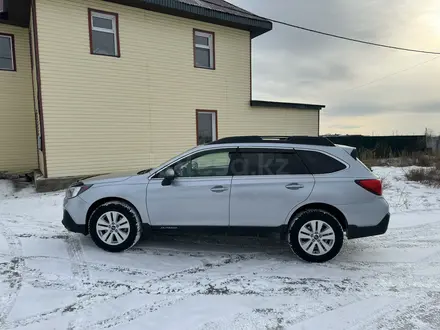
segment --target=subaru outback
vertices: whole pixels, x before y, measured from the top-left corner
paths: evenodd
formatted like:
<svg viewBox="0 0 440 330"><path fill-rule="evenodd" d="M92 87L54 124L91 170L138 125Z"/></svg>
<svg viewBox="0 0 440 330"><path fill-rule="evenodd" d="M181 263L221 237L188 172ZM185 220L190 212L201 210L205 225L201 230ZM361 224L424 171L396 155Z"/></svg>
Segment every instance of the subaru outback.
<svg viewBox="0 0 440 330"><path fill-rule="evenodd" d="M261 233L278 233L298 257L310 262L324 262L334 258L340 251L345 237L352 239L384 234L387 230L389 222L389 207L382 195L382 183L358 158L355 148L335 144L323 137L276 137L243 136L226 138L193 148L153 169L122 175L106 175L89 178L75 183L67 189L64 202L64 213L62 222L69 231L90 235L97 246L107 251L118 252L128 249L137 243L143 233L153 233L158 231L224 233L235 235L253 235Z"/></svg>

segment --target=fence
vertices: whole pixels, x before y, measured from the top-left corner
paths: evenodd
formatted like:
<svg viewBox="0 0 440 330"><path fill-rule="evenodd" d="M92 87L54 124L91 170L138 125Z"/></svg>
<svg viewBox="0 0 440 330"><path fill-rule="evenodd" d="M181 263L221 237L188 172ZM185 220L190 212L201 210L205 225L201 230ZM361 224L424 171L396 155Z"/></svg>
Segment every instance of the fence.
<svg viewBox="0 0 440 330"><path fill-rule="evenodd" d="M379 158L400 155L405 153L424 152L431 150L435 151L439 151L440 143L439 137L431 137L423 135L399 136L373 136L351 135L345 136L327 136L333 143L346 145L356 147L359 151L366 150L374 151L375 156Z"/></svg>

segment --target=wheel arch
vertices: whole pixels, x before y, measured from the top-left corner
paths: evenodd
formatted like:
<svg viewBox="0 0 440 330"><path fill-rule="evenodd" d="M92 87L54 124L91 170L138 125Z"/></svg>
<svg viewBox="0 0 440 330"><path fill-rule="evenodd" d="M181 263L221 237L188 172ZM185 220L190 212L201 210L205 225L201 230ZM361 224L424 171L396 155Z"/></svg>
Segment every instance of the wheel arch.
<svg viewBox="0 0 440 330"><path fill-rule="evenodd" d="M87 212L85 222L85 228L86 226L85 233L86 235L89 234L89 229L88 231L90 218L93 212L100 206L106 203L114 201L115 202L119 202L124 203L132 207L135 212L136 212L138 216L142 223L142 219L138 210L134 204L123 198L117 197L106 197L95 201L96 202L92 203Z"/></svg>
<svg viewBox="0 0 440 330"><path fill-rule="evenodd" d="M337 208L334 206L324 203L311 203L303 205L294 211L290 218L286 227L286 233L287 235L287 231L291 224L294 220L297 214L298 214L304 211L313 209L317 209L325 211L333 215L338 221L342 227L344 231L345 232L346 232L348 227L348 223L346 218L344 214Z"/></svg>

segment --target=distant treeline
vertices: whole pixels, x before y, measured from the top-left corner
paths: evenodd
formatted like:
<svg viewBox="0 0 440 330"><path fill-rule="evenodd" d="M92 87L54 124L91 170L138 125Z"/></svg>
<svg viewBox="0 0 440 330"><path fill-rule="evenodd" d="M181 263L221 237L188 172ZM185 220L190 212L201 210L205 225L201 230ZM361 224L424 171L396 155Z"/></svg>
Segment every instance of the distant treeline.
<svg viewBox="0 0 440 330"><path fill-rule="evenodd" d="M359 151L366 150L374 151L375 157L387 157L401 155L407 153L419 152L428 150L427 141L427 137L424 135L398 136L373 136L351 135L345 136L328 136L326 137L334 143L356 147Z"/></svg>

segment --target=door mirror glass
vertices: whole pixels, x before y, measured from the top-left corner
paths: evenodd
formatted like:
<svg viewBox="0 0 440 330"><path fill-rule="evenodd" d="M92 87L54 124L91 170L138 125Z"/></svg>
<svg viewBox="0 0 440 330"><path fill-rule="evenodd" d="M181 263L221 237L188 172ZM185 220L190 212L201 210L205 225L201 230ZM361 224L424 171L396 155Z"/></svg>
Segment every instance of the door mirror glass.
<svg viewBox="0 0 440 330"><path fill-rule="evenodd" d="M173 180L176 176L175 172L173 168L170 168L166 169L166 170L164 174L164 178L169 180Z"/></svg>
<svg viewBox="0 0 440 330"><path fill-rule="evenodd" d="M198 168L199 170L198 162L195 160L194 159L191 163L191 168L193 172L197 172Z"/></svg>
<svg viewBox="0 0 440 330"><path fill-rule="evenodd" d="M164 174L164 178L162 182L162 186L170 186L175 178L176 176L176 174L173 168L169 168L165 170Z"/></svg>

